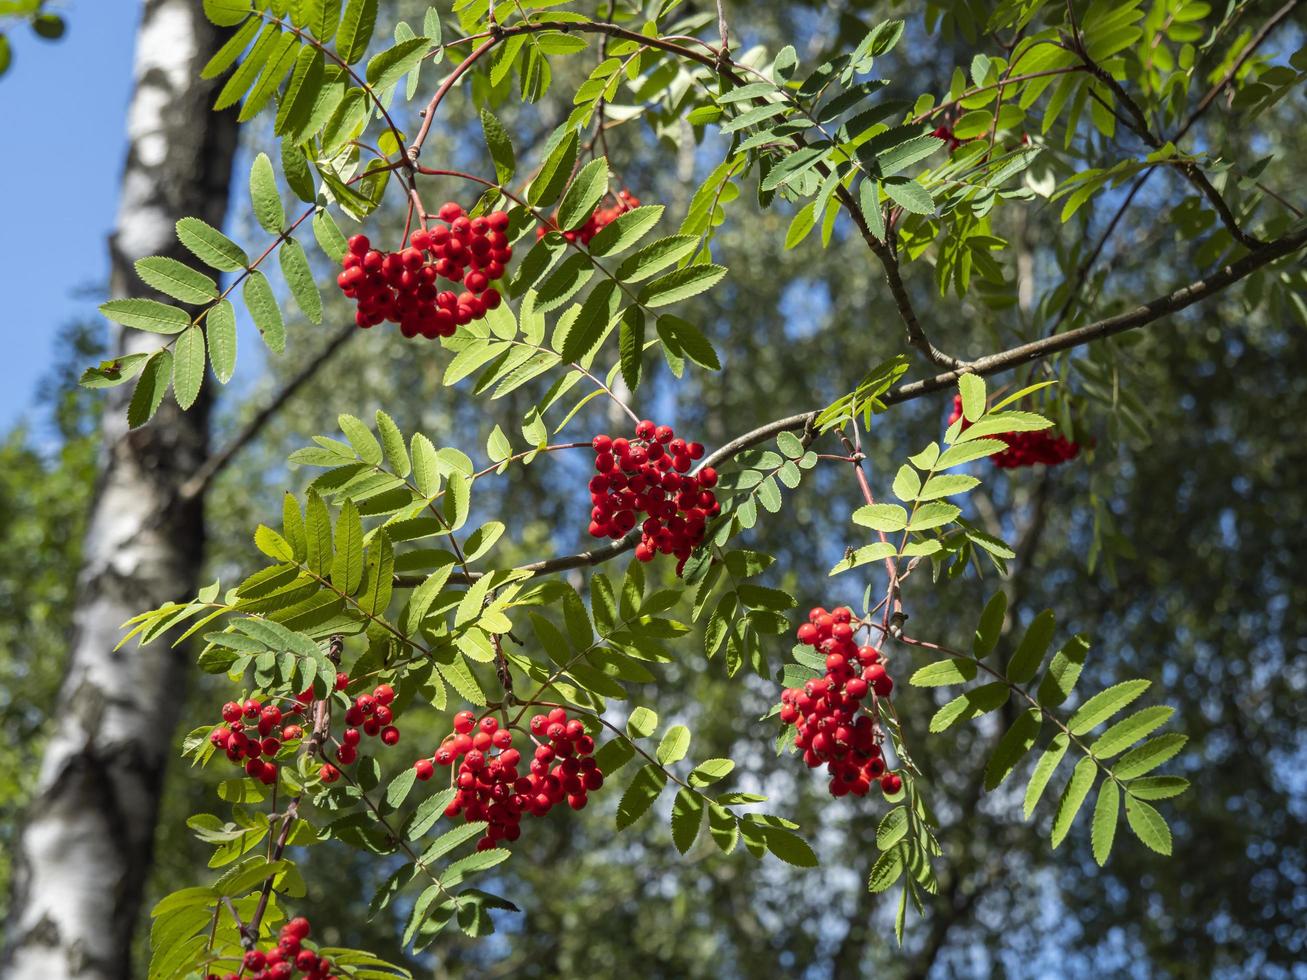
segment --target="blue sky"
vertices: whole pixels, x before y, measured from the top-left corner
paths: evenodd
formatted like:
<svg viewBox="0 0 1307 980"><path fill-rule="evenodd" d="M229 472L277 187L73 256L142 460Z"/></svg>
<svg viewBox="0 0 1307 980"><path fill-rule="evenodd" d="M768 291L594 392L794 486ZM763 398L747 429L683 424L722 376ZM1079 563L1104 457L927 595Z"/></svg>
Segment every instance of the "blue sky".
<svg viewBox="0 0 1307 980"><path fill-rule="evenodd" d="M125 111L130 92L133 45L140 5L109 0L67 0L59 6L69 26L64 39L56 43L39 41L22 25L13 31L14 63L0 81L0 114L5 152L0 155L0 186L8 188L0 218L0 346L6 361L6 383L0 386L0 432L28 413L36 382L52 359L59 326L76 317L94 314L98 299L92 292L106 281L108 269L107 237L113 224L125 143Z"/></svg>

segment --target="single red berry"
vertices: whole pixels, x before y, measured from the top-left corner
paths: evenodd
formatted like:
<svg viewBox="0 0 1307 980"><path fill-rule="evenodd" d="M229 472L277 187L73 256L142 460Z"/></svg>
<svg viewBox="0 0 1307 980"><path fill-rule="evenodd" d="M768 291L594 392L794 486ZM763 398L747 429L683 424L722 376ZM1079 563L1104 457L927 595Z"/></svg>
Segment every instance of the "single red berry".
<svg viewBox="0 0 1307 980"><path fill-rule="evenodd" d="M466 710L458 713L454 716L453 723L454 730L462 734L466 734L471 732L475 726L476 720L474 713Z"/></svg>
<svg viewBox="0 0 1307 980"><path fill-rule="evenodd" d="M349 674L342 672L338 672L335 678L334 689L337 691L342 691L346 689L349 683Z"/></svg>
<svg viewBox="0 0 1307 980"><path fill-rule="evenodd" d="M400 739L400 733L398 728L392 725L389 725L382 728L380 735L382 742L388 746L392 746L398 743Z"/></svg>
<svg viewBox="0 0 1307 980"><path fill-rule="evenodd" d="M428 780L434 775L434 766L431 760L425 758L417 760L414 764L417 779L424 781Z"/></svg>

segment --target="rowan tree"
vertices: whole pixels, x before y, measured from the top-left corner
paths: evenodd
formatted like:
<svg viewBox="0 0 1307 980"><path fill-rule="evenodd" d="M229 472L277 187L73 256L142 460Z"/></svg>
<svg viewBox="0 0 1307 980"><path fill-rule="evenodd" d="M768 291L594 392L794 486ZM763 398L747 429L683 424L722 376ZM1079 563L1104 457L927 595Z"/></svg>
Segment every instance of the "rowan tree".
<svg viewBox="0 0 1307 980"><path fill-rule="evenodd" d="M1159 770L1185 746L1170 705L1146 703L1149 680L1124 678L1098 691L1078 687L1082 666L1113 639L1059 626L1055 609L1031 613L1008 642L1009 596L999 589L981 609L947 601L962 580L1002 573L1018 554L975 513L976 487L1084 465L1144 414L1119 356L1134 332L1230 289L1279 318L1300 315L1305 225L1247 146L1189 146L1193 125L1222 99L1254 120L1301 81L1301 56L1277 66L1257 53L1284 13L1255 28L1199 3L936 5L919 21L881 20L833 57L805 64L793 47L755 48L732 11L663 4L465 3L430 9L420 25L378 25L376 2L205 0L205 13L231 36L203 72L226 77L215 104L273 127L280 160L259 153L249 173L249 209L266 236L247 248L197 217L179 221L176 236L197 262L146 256L136 271L162 298L110 300L101 308L113 322L165 337L157 351L126 354L86 371L90 388L135 382L127 421L146 426L170 392L182 411L235 373L238 302L276 356L295 344L281 307L323 319L317 272L328 264L354 313L341 334L397 330L464 399L527 398L520 424L474 446L453 433L403 432L384 410L367 422L342 412L339 437L318 434L287 460L318 475L252 534L266 565L242 581L140 614L123 641L195 643L201 669L228 677L232 694L185 736L184 756L226 772L214 810L189 819L220 877L176 891L154 907L151 976L408 976L367 951L321 946L297 909L313 844L331 840L370 853L393 869L369 908L407 907L404 946L428 948L451 923L479 938L515 903L466 882L507 860L537 818L611 799L622 832L668 794L673 845L812 866L844 856L810 844L781 799L729 785L735 762L693 754L690 728L657 714L664 664L704 656L729 680L751 672L776 695L755 739L776 749L776 768L821 768L832 797L853 796L877 833L868 891L893 894L898 939L937 891L942 852L921 743L966 722L1003 726L977 780L1027 815L1047 810L1050 847L1086 832L1099 865L1108 862L1121 825L1159 860L1173 848L1165 806L1189 784ZM717 237L743 191L789 220L784 244L860 240L895 302L848 329L874 331L886 354L879 364L840 365L847 383L784 415L732 420L733 437L709 446L640 394L651 371L700 374L699 386L749 384L719 357L696 313L705 300L739 305ZM1168 292L1098 319L1088 315L1114 221L1041 276L1022 269L1014 222L1068 223L1094 197L1118 201L1121 215L1158 172L1185 189L1169 216L1189 267ZM759 525L786 521L786 497L813 491L815 472L839 473L851 503L808 558L839 542L828 603L797 612L777 558L756 546ZM521 515L484 513L479 490L536 468L593 542L584 550L504 563L495 548ZM652 134L660 151L701 161L688 207L674 215L612 169L609 147L635 131ZM888 476L867 472L865 444L908 403L931 401L941 428ZM974 51L940 93L890 73L897 46L960 35ZM571 112L521 155L500 116L507 103L533 103L572 76ZM925 277L977 322L969 350L946 351L904 276ZM475 107L485 143L452 160L432 159L427 142L454 98ZM920 594L975 628L966 648L941 640L956 631L911 615ZM895 694L905 686L949 689L929 718L899 712ZM438 744L410 744L405 715L433 709L447 718ZM407 214L394 240L368 220L392 197ZM683 641L698 624L704 649Z"/></svg>

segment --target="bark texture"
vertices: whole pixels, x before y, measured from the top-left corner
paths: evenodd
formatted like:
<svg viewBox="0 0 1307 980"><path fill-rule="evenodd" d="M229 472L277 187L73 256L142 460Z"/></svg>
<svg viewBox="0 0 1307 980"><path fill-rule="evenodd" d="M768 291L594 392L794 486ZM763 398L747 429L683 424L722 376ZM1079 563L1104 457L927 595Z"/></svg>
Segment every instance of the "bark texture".
<svg viewBox="0 0 1307 980"><path fill-rule="evenodd" d="M140 611L193 595L204 549L203 499L186 499L178 490L208 454L208 406L205 399L184 414L169 399L149 426L129 433L124 419L131 383L113 390L103 426L104 454L85 545L66 675L52 714L54 728L43 758L36 795L25 818L16 849L11 910L0 974L16 980L123 980L131 975L131 947L151 858L162 781L186 684L185 658L161 641L143 650L133 643L114 653L125 620ZM222 40L204 17L199 0L148 0L141 9L134 68L134 90L127 116L128 144L116 229L110 242L112 295L151 296L132 270L134 259L155 253L191 260L175 239L174 224L190 213L220 227L226 210L236 136L235 115L210 111L215 85L199 81L199 71ZM157 336L127 330L115 342L122 353L159 347Z"/></svg>

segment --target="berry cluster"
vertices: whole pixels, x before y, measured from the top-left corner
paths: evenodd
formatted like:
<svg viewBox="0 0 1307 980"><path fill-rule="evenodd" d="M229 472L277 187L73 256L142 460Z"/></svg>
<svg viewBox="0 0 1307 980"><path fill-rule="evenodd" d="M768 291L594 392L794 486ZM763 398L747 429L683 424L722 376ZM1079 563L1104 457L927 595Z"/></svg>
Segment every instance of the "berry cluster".
<svg viewBox="0 0 1307 980"><path fill-rule="evenodd" d="M495 211L484 217L468 218L461 207L451 202L438 209L439 224L412 232L408 246L401 251L384 253L373 248L364 234L350 237L337 283L345 295L357 301L356 324L366 329L387 320L399 324L402 335L411 338L420 335L429 339L452 336L456 328L478 319L501 304L501 294L490 284L502 278L513 251L506 234L510 220L507 212ZM462 293L437 288L438 278L463 286Z"/></svg>
<svg viewBox="0 0 1307 980"><path fill-rule="evenodd" d="M243 702L226 702L221 712L224 723L214 728L208 736L212 745L225 753L232 762L243 767L247 775L271 786L277 779L278 767L273 760L286 742L302 738L303 730L299 724L285 723L286 719L300 715L307 707L312 698L311 687L293 699L290 706L284 712L278 707L250 697Z"/></svg>
<svg viewBox="0 0 1307 980"><path fill-rule="evenodd" d="M267 951L252 949L244 954L241 971L221 977L217 974L208 974L205 980L289 980L298 974L306 980L340 980L333 972L333 963L326 957L320 956L302 945L312 931L307 918L297 917L292 919L281 928L277 946Z"/></svg>
<svg viewBox="0 0 1307 980"><path fill-rule="evenodd" d="M1081 448L1080 444L1061 435L1052 436L1048 430L1014 432L995 436L1010 447L990 457L999 468L1009 469L1041 464L1053 466L1067 462L1077 457ZM955 395L952 413L949 418L950 426L963 416L961 395ZM967 429L970 423L964 420L961 429Z"/></svg>
<svg viewBox="0 0 1307 980"><path fill-rule="evenodd" d="M380 684L370 693L359 693L343 716L347 727L343 732L336 753L336 761L342 765L352 764L357 758L358 747L364 734L379 738L386 746L396 745L400 738L400 731L393 723L393 713L390 706L395 697L395 692L389 684ZM340 778L340 770L332 763L326 763L321 767L320 776L325 783L333 783ZM335 690L344 691L350 682L347 673L339 672L336 677Z"/></svg>
<svg viewBox="0 0 1307 980"><path fill-rule="evenodd" d="M893 685L875 648L856 645L851 610L844 606L829 612L820 607L810 610L809 621L798 627L797 640L825 654L826 675L808 681L802 688L787 688L781 695L780 719L796 727L795 745L803 751L803 760L811 769L825 764L831 776L829 787L832 796L865 795L877 779L885 793L894 794L902 787L900 776L887 772L879 740L881 736L870 714L857 714L869 692L880 698L890 695Z"/></svg>
<svg viewBox="0 0 1307 980"><path fill-rule="evenodd" d="M578 241L587 246L596 234L622 214L639 206L641 202L625 188L617 196L617 204L612 208L597 207L584 224L578 228L562 231L564 238L570 242ZM558 231L555 214L554 220L537 228L536 235L538 241L551 231Z"/></svg>
<svg viewBox="0 0 1307 980"><path fill-rule="evenodd" d="M712 488L717 484L717 472L708 466L691 475L692 462L703 457L705 447L676 438L672 428L644 420L637 423L634 440L598 435L592 440L597 474L589 482L592 505L590 535L620 539L632 530L643 513L642 537L634 552L639 561L650 562L656 553L677 555L677 575L696 546L702 541L707 522L722 512Z"/></svg>
<svg viewBox="0 0 1307 980"><path fill-rule="evenodd" d="M456 794L444 812L449 818L462 814L467 822L488 821L486 835L478 840L478 851L497 846L498 842L518 840L523 813L543 816L565 799L574 811L587 805L587 792L601 788L605 778L592 756L596 745L580 720L568 718L565 709L555 707L547 714L535 715L530 722L530 733L538 740L527 776L519 774L520 753L513 746L513 732L488 714L478 721L472 711L462 711L454 717L454 733L445 739L432 758L420 759L414 764L418 780L430 780L437 766L451 766L461 758L455 777Z"/></svg>

